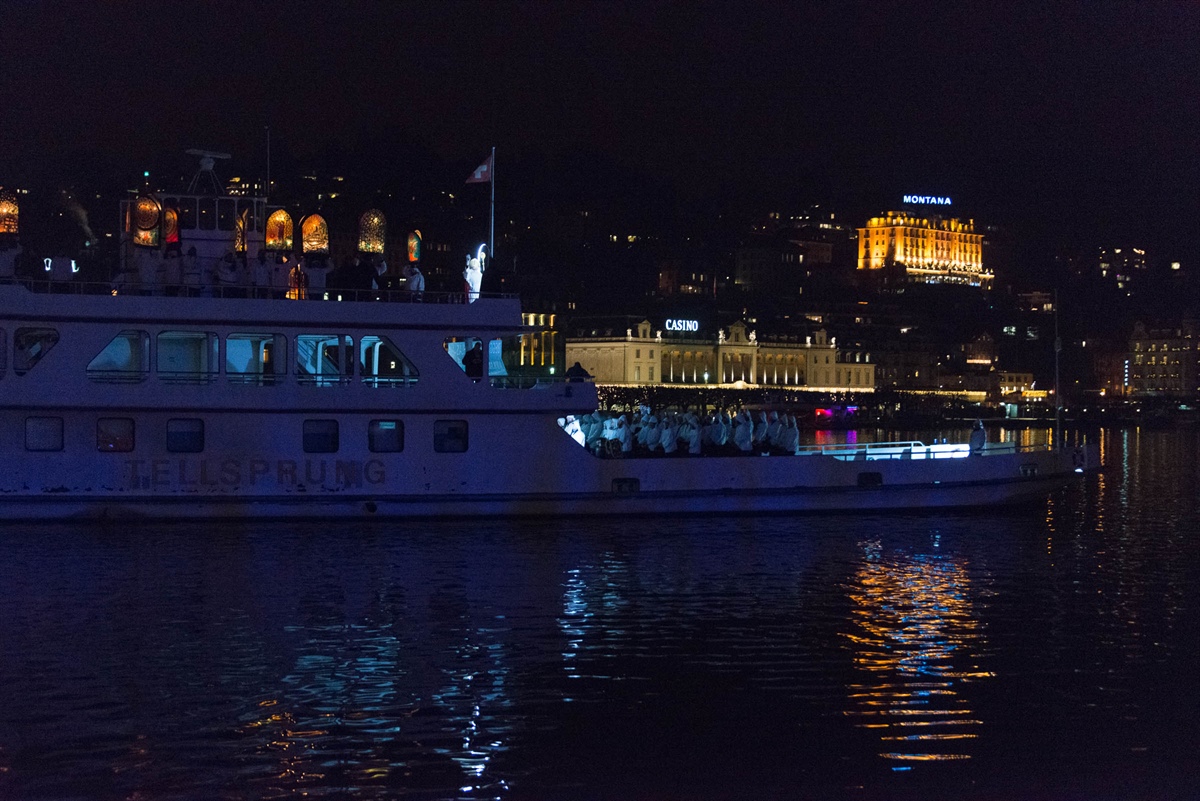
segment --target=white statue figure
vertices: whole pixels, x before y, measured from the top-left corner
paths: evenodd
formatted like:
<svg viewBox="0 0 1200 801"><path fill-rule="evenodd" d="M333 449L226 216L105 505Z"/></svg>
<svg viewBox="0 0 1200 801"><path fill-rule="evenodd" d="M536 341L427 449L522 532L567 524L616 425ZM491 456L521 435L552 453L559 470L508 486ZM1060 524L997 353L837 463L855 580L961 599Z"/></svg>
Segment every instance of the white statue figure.
<svg viewBox="0 0 1200 801"><path fill-rule="evenodd" d="M475 257L467 256L467 262L463 274L465 285L464 289L468 302L473 302L479 297L482 279L482 273L485 269L486 253L485 246L481 245Z"/></svg>
<svg viewBox="0 0 1200 801"><path fill-rule="evenodd" d="M724 329L719 329L718 339L719 343L724 343L726 339L726 335Z"/></svg>
<svg viewBox="0 0 1200 801"><path fill-rule="evenodd" d="M752 330L749 334L749 341L752 343L756 342L756 332Z"/></svg>

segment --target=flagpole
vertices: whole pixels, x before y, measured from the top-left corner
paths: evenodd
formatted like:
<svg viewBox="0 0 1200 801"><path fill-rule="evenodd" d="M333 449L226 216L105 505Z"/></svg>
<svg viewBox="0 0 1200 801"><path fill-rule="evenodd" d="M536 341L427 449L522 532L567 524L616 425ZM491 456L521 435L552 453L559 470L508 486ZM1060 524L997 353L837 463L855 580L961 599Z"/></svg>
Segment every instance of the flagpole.
<svg viewBox="0 0 1200 801"><path fill-rule="evenodd" d="M492 262L495 258L494 242L495 196L495 148L494 145L492 149L490 182L491 186L491 207L489 239L489 247L488 260Z"/></svg>

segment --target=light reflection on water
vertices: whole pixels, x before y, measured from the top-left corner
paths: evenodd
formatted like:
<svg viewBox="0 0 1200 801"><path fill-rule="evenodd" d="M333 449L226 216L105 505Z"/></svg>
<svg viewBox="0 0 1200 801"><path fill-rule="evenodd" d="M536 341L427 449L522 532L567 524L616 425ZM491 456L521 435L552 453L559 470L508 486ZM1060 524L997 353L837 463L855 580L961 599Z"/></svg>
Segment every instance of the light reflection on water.
<svg viewBox="0 0 1200 801"><path fill-rule="evenodd" d="M1200 662L1197 432L1116 430L1102 442L1111 470L1031 507L966 514L408 524L130 527L6 527L0 530L0 799L271 798L301 795L366 798L644 798L1199 797L1191 665Z"/></svg>
<svg viewBox="0 0 1200 801"><path fill-rule="evenodd" d="M853 647L853 662L862 679L850 685L851 716L861 728L874 730L890 750L880 755L889 760L928 761L967 759L971 755L964 749L948 750L951 741L975 740L983 724L971 709L968 694L970 683L992 675L980 667L979 656L983 644L982 627L972 609L971 582L962 559L938 553L940 535L935 534L926 551L912 553L884 548L878 540L859 543L863 559L846 589L852 604L850 629L844 634ZM942 751L926 750L936 743Z"/></svg>

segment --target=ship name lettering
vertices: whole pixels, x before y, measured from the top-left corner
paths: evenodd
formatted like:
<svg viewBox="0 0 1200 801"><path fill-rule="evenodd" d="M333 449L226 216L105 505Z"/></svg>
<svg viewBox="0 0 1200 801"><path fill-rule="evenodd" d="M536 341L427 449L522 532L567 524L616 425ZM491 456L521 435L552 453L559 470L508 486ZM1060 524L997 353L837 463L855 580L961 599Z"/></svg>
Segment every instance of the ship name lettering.
<svg viewBox="0 0 1200 801"><path fill-rule="evenodd" d="M260 459L252 459L250 462L250 481L251 485L257 484L257 478L267 475L270 471L270 464L266 460Z"/></svg>
<svg viewBox="0 0 1200 801"><path fill-rule="evenodd" d="M251 486L269 484L273 476L277 487L291 488L300 484L299 464L293 460L271 460L259 457L244 460L240 459L211 460L207 459L126 459L126 486L132 490L163 490L193 488L238 487L245 479ZM315 487L326 486L326 481L332 477L332 485L328 487L355 488L386 483L386 467L381 459L364 460L336 460L331 464L325 460L304 460L303 483Z"/></svg>

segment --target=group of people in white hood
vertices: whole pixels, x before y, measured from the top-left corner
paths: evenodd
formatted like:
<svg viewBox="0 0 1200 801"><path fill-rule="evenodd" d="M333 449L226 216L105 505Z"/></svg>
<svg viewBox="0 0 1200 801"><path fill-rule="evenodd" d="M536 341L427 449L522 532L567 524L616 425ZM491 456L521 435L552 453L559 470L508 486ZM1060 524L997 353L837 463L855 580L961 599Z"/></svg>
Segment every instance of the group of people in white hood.
<svg viewBox="0 0 1200 801"><path fill-rule="evenodd" d="M599 411L577 417L559 418L559 425L581 445L599 454L610 456L732 454L797 454L800 447L799 425L794 415L760 411L753 415L745 409L733 415L725 411L715 413L703 419L693 411L664 413L659 417L643 406L637 413L616 414Z"/></svg>

